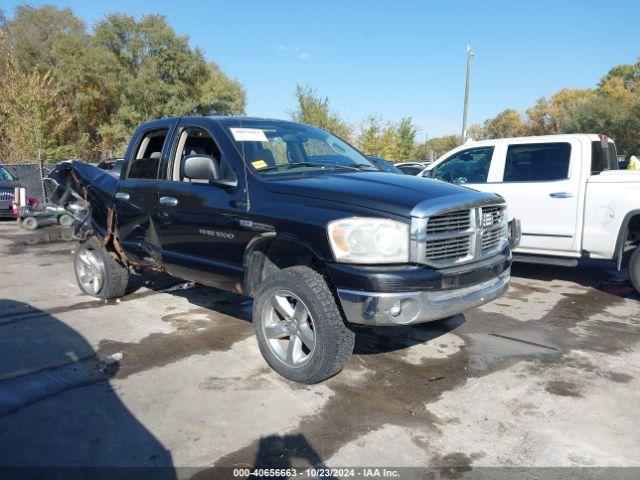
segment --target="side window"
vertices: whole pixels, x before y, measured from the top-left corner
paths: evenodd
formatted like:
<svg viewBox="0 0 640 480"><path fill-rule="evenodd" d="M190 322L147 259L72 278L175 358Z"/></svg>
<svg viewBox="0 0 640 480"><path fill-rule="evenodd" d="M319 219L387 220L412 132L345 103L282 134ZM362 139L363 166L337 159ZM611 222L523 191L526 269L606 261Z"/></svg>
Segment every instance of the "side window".
<svg viewBox="0 0 640 480"><path fill-rule="evenodd" d="M131 157L127 174L127 178L150 179L156 179L162 151L168 132L168 127L150 131L144 134L132 159Z"/></svg>
<svg viewBox="0 0 640 480"><path fill-rule="evenodd" d="M221 153L217 145L210 134L206 130L196 127L187 127L181 131L174 156L171 178L174 181L190 181L184 178L183 172L184 160L191 156L208 156L214 159L220 166L221 178L227 180L233 180L235 176L232 169L221 157Z"/></svg>
<svg viewBox="0 0 640 480"><path fill-rule="evenodd" d="M503 182L526 182L562 180L568 178L571 148L570 143L561 143L527 144L508 146Z"/></svg>
<svg viewBox="0 0 640 480"><path fill-rule="evenodd" d="M433 170L433 178L453 183L463 184L466 183L487 183L488 174L494 149L493 145L484 147L476 147L463 150L453 155L445 160Z"/></svg>

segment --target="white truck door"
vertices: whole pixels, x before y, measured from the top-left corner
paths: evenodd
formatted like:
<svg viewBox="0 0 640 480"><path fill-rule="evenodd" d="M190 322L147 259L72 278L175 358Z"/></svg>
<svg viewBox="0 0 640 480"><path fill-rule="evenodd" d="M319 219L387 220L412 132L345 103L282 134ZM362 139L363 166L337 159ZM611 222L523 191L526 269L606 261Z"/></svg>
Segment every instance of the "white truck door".
<svg viewBox="0 0 640 480"><path fill-rule="evenodd" d="M502 174L499 182L487 184L482 190L499 194L506 199L510 218L520 218L522 227L522 240L516 252L525 253L580 257L580 242L578 225L581 223L582 213L579 209L581 192L582 147L580 141L571 139L563 141L533 143L515 140L500 145L500 152L496 153L494 160Z"/></svg>

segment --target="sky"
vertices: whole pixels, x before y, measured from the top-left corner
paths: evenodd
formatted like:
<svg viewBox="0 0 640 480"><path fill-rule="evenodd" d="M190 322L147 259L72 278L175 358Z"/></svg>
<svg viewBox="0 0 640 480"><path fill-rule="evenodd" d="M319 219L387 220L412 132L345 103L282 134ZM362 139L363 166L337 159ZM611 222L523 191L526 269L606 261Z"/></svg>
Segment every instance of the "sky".
<svg viewBox="0 0 640 480"><path fill-rule="evenodd" d="M411 116L420 129L419 138L461 133L467 47L469 43L475 55L472 65L468 124L480 123L509 107L523 112L541 96L548 96L565 87L592 88L613 65L635 62L640 56L640 0L473 1L381 0L358 1L250 0L205 1L187 0L31 1L27 3L35 7L47 3L70 8L90 26L114 11L139 17L149 14L163 14L178 33L189 37L191 46L202 49L207 59L218 63L227 74L237 79L247 91L247 115L286 119L295 107L294 93L296 84L313 86L349 122L356 125L371 114L393 122ZM10 19L20 1L1 0L0 7Z"/></svg>

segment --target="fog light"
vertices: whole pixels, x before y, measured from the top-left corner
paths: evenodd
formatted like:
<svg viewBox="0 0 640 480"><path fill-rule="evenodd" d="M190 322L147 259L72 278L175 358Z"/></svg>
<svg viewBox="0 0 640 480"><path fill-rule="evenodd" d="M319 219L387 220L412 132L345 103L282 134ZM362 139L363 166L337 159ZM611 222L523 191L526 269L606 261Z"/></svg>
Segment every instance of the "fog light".
<svg viewBox="0 0 640 480"><path fill-rule="evenodd" d="M397 302L393 304L389 311L390 314L394 317L395 317L399 316L402 311L402 303L401 301L397 301Z"/></svg>

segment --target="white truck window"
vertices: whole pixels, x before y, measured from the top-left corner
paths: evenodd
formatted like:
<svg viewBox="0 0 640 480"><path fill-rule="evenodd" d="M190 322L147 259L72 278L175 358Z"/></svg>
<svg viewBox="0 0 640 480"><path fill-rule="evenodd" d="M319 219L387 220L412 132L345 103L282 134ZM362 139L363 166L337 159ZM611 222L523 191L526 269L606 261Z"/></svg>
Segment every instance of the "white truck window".
<svg viewBox="0 0 640 480"><path fill-rule="evenodd" d="M494 149L493 145L466 149L456 153L439 164L433 171L433 178L453 183L461 184L470 183L487 183L488 174Z"/></svg>
<svg viewBox="0 0 640 480"><path fill-rule="evenodd" d="M507 152L503 182L531 182L563 180L568 178L571 149L571 144L564 142L552 143L509 145Z"/></svg>

